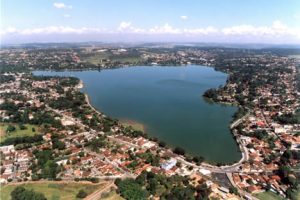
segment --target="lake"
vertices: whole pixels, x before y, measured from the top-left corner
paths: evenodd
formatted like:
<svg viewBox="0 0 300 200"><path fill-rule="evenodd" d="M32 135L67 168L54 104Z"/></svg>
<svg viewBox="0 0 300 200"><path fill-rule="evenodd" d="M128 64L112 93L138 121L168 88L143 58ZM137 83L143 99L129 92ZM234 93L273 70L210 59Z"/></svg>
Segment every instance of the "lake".
<svg viewBox="0 0 300 200"><path fill-rule="evenodd" d="M47 75L74 76L80 78L84 84L83 92L87 93L93 106L108 116L122 120L132 120L144 124L147 133L152 136L164 141L172 147L179 146L185 149L188 154L203 156L207 161L214 162L223 162L225 163L237 161L241 158L241 154L237 145L229 130L229 125L232 119L232 115L237 111L238 107L207 102L201 95L209 88L215 88L225 84L228 75L217 71L210 67L191 65L178 67L144 66L128 67L113 69L107 69L99 71L66 71L62 72L40 71L35 71L34 74L39 75Z"/></svg>

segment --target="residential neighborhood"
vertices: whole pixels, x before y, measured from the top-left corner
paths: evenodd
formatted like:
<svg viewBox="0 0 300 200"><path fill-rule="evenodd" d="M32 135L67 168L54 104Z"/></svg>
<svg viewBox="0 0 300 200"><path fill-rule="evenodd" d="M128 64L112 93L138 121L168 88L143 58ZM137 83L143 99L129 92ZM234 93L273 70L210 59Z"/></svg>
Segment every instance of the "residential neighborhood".
<svg viewBox="0 0 300 200"><path fill-rule="evenodd" d="M145 184L150 184L151 178L156 179L158 175L171 179L175 177L182 177L177 184L184 185L183 190L195 187L194 194L200 198L207 197L211 199L256 199L256 194L269 191L283 198L293 199L299 183L300 137L299 82L299 65L296 59L268 53L257 54L249 53L230 57L232 52L214 48L207 50L189 48L177 50L162 49L90 48L85 47L78 50L47 50L1 49L2 64L13 66L11 71L3 70L0 76L0 84L1 166L0 182L5 185L10 183L45 180L66 181L87 181L114 180L117 187L122 188L123 181L138 180L146 175ZM241 160L236 163L208 163L200 156L190 155L179 147L171 148L158 139L124 124L96 110L90 103L87 95L80 91L84 84L76 77L36 76L28 71L19 71L20 66L30 70L46 69L67 69L68 65L73 69L106 68L99 64L95 65L82 60L89 56L88 52L111 52L116 57L131 52L138 52L143 61L126 63L120 63L120 66L147 64L152 65L173 65L198 64L210 66L230 74L225 86L206 91L203 96L217 103L238 105L239 109L235 115L231 124L228 124L241 152ZM155 189L151 190L149 197L156 200L167 191L163 184L152 183ZM103 66L110 66L109 60L101 59ZM216 179L220 174L224 176L225 183ZM27 134L15 137L14 133L23 131ZM229 57L220 61L220 55ZM55 63L60 63L58 68Z"/></svg>

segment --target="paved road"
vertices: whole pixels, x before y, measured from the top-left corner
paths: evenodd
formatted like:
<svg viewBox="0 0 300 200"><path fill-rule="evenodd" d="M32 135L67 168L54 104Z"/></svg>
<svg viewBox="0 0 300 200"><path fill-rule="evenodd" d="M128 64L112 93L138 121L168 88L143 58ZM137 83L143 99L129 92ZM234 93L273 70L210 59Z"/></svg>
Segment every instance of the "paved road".
<svg viewBox="0 0 300 200"><path fill-rule="evenodd" d="M249 116L250 113L248 113L239 119L235 121L230 125L230 129L232 129L240 124L245 118Z"/></svg>

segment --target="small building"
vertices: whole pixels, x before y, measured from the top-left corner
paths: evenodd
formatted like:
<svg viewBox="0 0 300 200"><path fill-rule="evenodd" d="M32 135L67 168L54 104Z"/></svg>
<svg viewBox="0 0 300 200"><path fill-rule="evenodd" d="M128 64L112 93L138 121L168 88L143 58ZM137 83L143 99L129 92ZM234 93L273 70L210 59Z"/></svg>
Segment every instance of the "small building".
<svg viewBox="0 0 300 200"><path fill-rule="evenodd" d="M169 170L175 166L177 162L177 160L173 158L171 158L171 159L167 161L162 164L161 163L161 168L165 170Z"/></svg>

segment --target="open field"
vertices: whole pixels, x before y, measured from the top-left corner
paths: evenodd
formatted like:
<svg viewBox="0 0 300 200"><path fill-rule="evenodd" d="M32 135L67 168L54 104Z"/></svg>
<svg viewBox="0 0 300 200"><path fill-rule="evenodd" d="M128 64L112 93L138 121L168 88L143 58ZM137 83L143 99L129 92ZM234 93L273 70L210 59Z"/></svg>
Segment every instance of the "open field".
<svg viewBox="0 0 300 200"><path fill-rule="evenodd" d="M44 181L46 182L42 182L18 184L24 187L27 189L32 189L37 192L43 193L48 200L64 200L77 199L76 196L79 190L81 189L85 190L88 194L90 194L95 191L101 187L105 187L106 183L93 184L89 183L80 183L72 182L70 183L58 182ZM17 185L17 184L13 184L15 185L6 185L1 188L1 192L0 199L3 200L9 200L10 198L10 194Z"/></svg>
<svg viewBox="0 0 300 200"><path fill-rule="evenodd" d="M256 194L255 197L256 197L261 200L283 200L283 198L276 194L272 192L268 191L269 192L264 192Z"/></svg>
<svg viewBox="0 0 300 200"><path fill-rule="evenodd" d="M109 57L110 53L104 52L98 52L93 54L92 54L83 58L83 61L85 61L96 65L101 63L101 60L104 59L109 59Z"/></svg>
<svg viewBox="0 0 300 200"><path fill-rule="evenodd" d="M122 125L126 127L131 127L135 130L142 131L144 132L145 130L145 126L141 123L135 121L129 120L121 120Z"/></svg>
<svg viewBox="0 0 300 200"><path fill-rule="evenodd" d="M5 124L0 124L0 141L3 141L8 138L15 137L28 136L32 136L36 134L38 134L38 130L39 130L38 126L26 124L23 125L27 127L27 129L23 130L21 130L18 124L10 124L13 125L16 129L16 130L9 133L6 132L8 125L8 124L3 123ZM35 130L34 132L32 129L33 127Z"/></svg>
<svg viewBox="0 0 300 200"><path fill-rule="evenodd" d="M140 56L136 55L120 55L116 56L112 55L114 56L110 56L110 58L112 61L116 61L124 63L125 62L133 63L142 61L142 58Z"/></svg>
<svg viewBox="0 0 300 200"><path fill-rule="evenodd" d="M103 195L101 199L102 200L125 200L118 194L117 194L115 190L112 191Z"/></svg>
<svg viewBox="0 0 300 200"><path fill-rule="evenodd" d="M82 58L83 61L91 63L97 65L97 64L101 64L103 59L109 60L112 62L119 62L124 63L128 62L133 63L142 61L142 59L140 55L134 54L127 54L115 55L110 52L99 52L88 55L87 55Z"/></svg>

